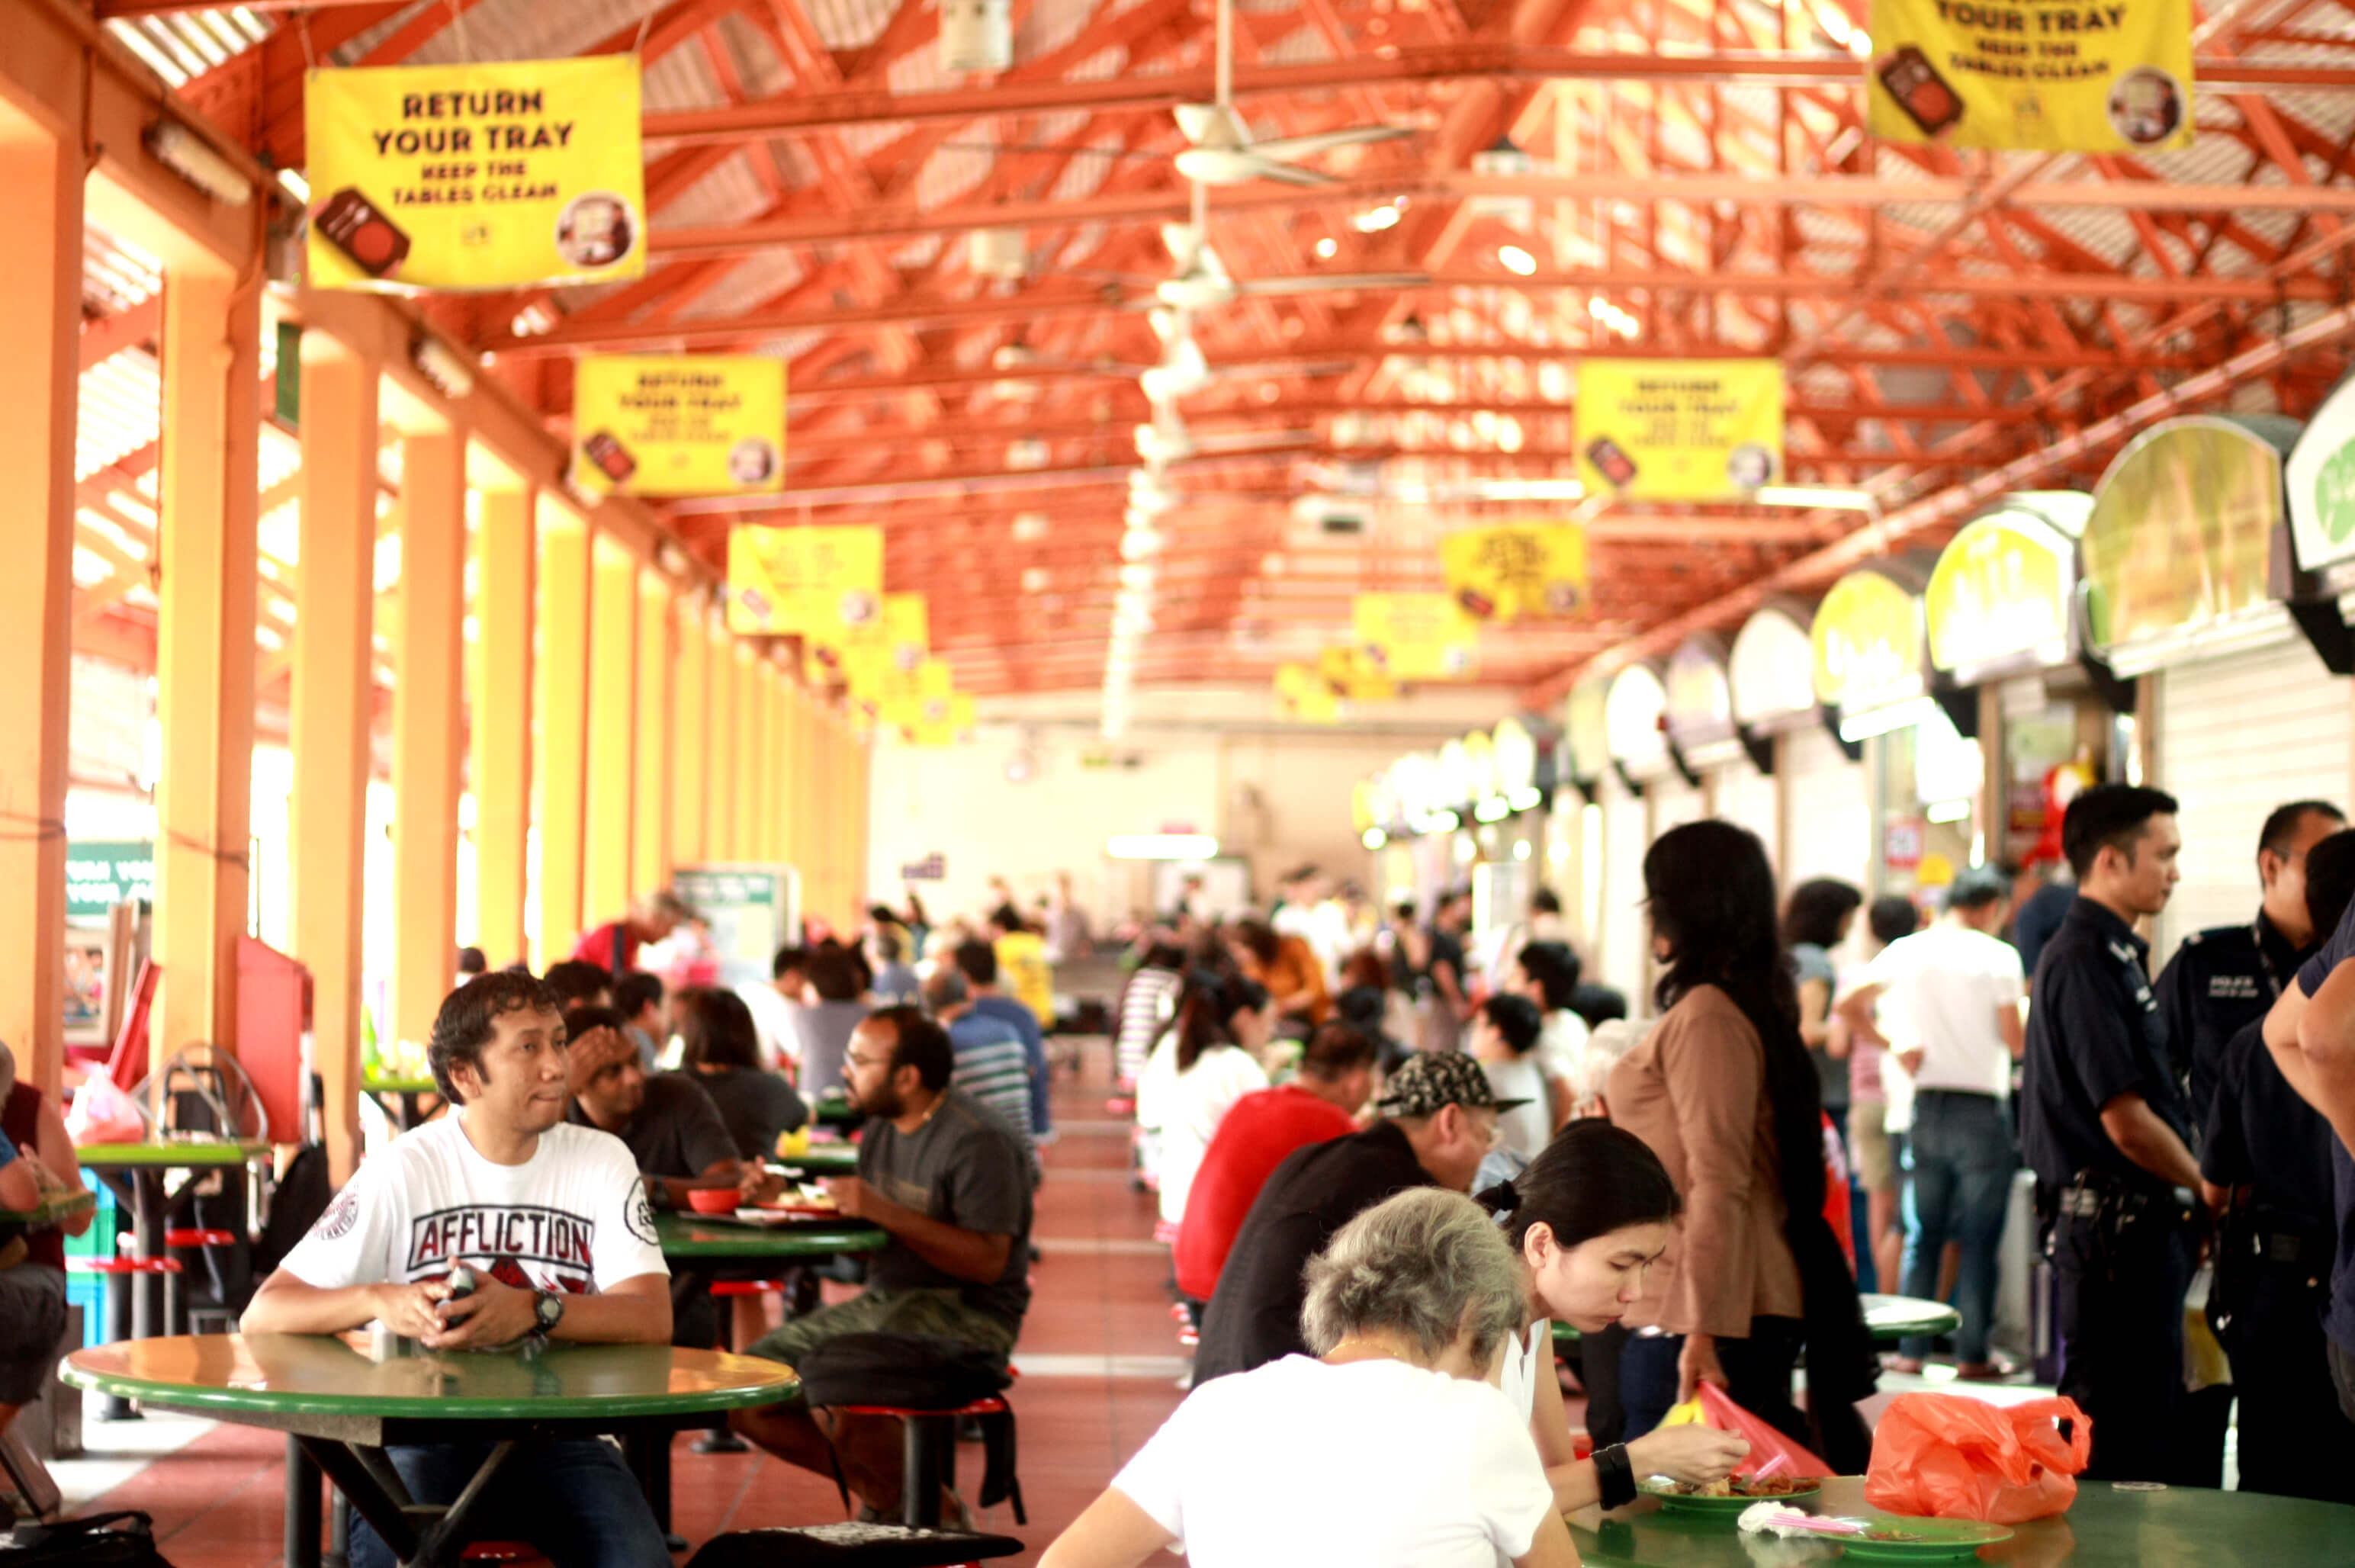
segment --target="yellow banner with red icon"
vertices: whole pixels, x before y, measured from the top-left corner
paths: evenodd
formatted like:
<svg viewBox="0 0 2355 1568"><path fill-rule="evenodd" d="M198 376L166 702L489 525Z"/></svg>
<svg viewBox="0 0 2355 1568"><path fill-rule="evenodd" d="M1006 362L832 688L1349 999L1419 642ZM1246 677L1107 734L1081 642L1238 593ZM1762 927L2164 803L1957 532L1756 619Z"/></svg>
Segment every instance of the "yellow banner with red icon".
<svg viewBox="0 0 2355 1568"><path fill-rule="evenodd" d="M741 526L730 530L729 552L729 621L730 629L743 635L796 635L837 649L871 634L881 617L883 539L881 529L869 524L788 528Z"/></svg>
<svg viewBox="0 0 2355 1568"><path fill-rule="evenodd" d="M762 356L588 356L580 361L575 371L573 478L589 491L655 496L687 496L774 493L783 489L787 381L783 359Z"/></svg>
<svg viewBox="0 0 2355 1568"><path fill-rule="evenodd" d="M1869 126L1874 134L1892 140L1991 149L2031 149L2094 154L2136 153L2187 145L2192 138L2193 57L2190 0L1876 0L1871 17L1873 56L1867 73Z"/></svg>
<svg viewBox="0 0 2355 1568"><path fill-rule="evenodd" d="M1464 529L1444 538L1440 546L1445 581L1455 604L1475 622L1508 623L1518 619L1569 615L1582 610L1587 601L1587 565L1584 528L1573 524L1520 523Z"/></svg>
<svg viewBox="0 0 2355 1568"><path fill-rule="evenodd" d="M304 115L309 204L308 280L312 288L394 292L492 289L626 280L643 276L647 246L641 132L641 75L636 56L471 64L314 69L306 73Z"/></svg>
<svg viewBox="0 0 2355 1568"><path fill-rule="evenodd" d="M1738 500L1784 477L1785 375L1779 359L1654 360L1585 359L1579 363L1575 420L1580 478L1590 494L1662 501Z"/></svg>
<svg viewBox="0 0 2355 1568"><path fill-rule="evenodd" d="M1353 632L1356 646L1366 660L1395 679L1409 681L1462 678L1471 672L1477 643L1477 622L1446 592L1370 592L1358 594L1353 603Z"/></svg>

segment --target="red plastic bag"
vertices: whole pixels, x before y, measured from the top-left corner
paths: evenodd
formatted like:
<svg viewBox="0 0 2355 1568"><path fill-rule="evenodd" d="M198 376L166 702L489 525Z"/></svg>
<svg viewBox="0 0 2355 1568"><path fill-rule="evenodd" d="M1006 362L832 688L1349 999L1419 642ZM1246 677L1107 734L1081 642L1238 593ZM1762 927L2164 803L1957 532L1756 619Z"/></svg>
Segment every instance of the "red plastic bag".
<svg viewBox="0 0 2355 1568"><path fill-rule="evenodd" d="M1749 1454L1735 1468L1736 1475L1750 1476L1763 1474L1778 1458L1783 1461L1770 1473L1797 1477L1825 1477L1834 1473L1828 1463L1796 1442L1779 1429L1736 1403L1721 1388L1705 1381L1699 1385L1698 1401L1708 1426L1742 1435L1751 1444Z"/></svg>
<svg viewBox="0 0 2355 1568"><path fill-rule="evenodd" d="M1972 1520L2007 1526L2065 1512L2076 1497L2076 1477L2090 1459L2092 1422L2070 1398L2054 1397L2001 1408L1967 1396L1911 1392L1895 1399L1878 1423L1867 1480L1866 1499L1873 1507L1899 1515ZM2068 1437L2059 1428L2063 1419L2072 1424Z"/></svg>

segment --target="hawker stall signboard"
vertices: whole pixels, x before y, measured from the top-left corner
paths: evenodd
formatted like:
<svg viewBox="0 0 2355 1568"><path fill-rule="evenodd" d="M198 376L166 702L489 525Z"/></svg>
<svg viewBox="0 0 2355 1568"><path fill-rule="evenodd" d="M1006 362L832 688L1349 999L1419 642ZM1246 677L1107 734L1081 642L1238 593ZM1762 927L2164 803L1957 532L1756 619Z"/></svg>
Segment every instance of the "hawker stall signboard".
<svg viewBox="0 0 2355 1568"><path fill-rule="evenodd" d="M589 356L579 361L575 376L573 482L588 491L671 496L773 493L782 490L785 429L785 364L779 358L756 356Z"/></svg>
<svg viewBox="0 0 2355 1568"><path fill-rule="evenodd" d="M1353 601L1353 631L1356 646L1364 658L1396 680L1416 681L1459 678L1470 674L1477 636L1477 624L1462 605L1444 592L1361 592Z"/></svg>
<svg viewBox="0 0 2355 1568"><path fill-rule="evenodd" d="M314 288L400 292L493 289L634 279L643 275L647 243L640 128L641 79L635 56L576 59L312 70L306 76L305 128L310 187L309 282Z"/></svg>
<svg viewBox="0 0 2355 1568"><path fill-rule="evenodd" d="M1441 541L1441 558L1448 590L1458 606L1476 622L1508 623L1518 619L1569 615L1582 610L1587 601L1587 569L1584 530L1575 524L1522 523L1459 530Z"/></svg>
<svg viewBox="0 0 2355 1568"><path fill-rule="evenodd" d="M2192 135L2192 51L2190 0L1877 0L1871 14L1872 57L1868 72L1870 129L1891 140L1981 148L2132 153L2187 145Z"/></svg>
<svg viewBox="0 0 2355 1568"><path fill-rule="evenodd" d="M2327 399L2298 436L2286 464L2289 515L2297 566L2309 572L2342 568L2355 558L2355 379L2348 379Z"/></svg>
<svg viewBox="0 0 2355 1568"><path fill-rule="evenodd" d="M1784 477L1785 377L1779 360L1584 360L1578 367L1576 416L1580 476L1588 492L1633 499L1691 501L1742 499Z"/></svg>

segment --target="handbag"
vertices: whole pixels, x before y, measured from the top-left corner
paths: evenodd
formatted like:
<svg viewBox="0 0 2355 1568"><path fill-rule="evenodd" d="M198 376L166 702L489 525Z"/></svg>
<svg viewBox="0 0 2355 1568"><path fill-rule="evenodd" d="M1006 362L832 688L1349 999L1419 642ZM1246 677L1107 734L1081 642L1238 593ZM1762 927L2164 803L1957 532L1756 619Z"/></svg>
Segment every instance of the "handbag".
<svg viewBox="0 0 2355 1568"><path fill-rule="evenodd" d="M171 1563L157 1552L153 1539L151 1516L144 1511L122 1510L49 1524L22 1522L0 1547L0 1568L171 1568Z"/></svg>

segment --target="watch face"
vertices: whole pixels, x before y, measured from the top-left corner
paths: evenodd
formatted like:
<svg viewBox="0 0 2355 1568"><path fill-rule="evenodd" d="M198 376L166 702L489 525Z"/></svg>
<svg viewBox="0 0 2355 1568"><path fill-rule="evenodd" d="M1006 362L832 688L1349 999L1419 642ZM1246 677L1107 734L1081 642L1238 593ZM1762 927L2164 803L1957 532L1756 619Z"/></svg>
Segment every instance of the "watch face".
<svg viewBox="0 0 2355 1568"><path fill-rule="evenodd" d="M560 1297L553 1293L542 1293L538 1298L535 1308L539 1326L544 1329L552 1328L563 1315L563 1305Z"/></svg>

